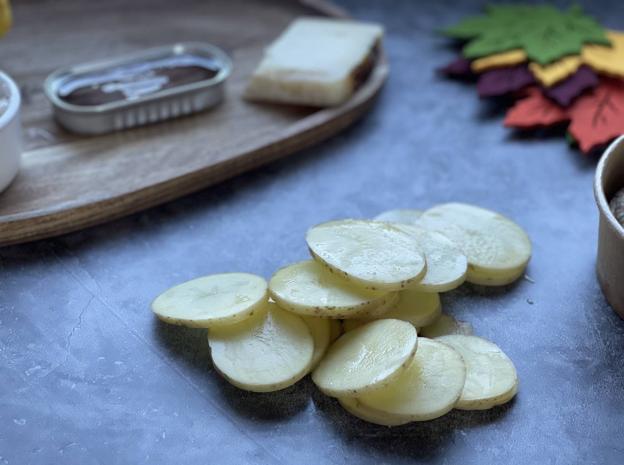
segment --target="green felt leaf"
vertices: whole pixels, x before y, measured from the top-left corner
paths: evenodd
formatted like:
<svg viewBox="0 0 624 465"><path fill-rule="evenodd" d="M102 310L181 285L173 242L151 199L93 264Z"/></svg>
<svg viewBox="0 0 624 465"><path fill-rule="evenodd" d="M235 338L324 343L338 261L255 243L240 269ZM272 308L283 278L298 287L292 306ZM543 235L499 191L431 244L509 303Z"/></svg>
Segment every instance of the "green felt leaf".
<svg viewBox="0 0 624 465"><path fill-rule="evenodd" d="M466 58L473 59L518 48L524 49L530 60L545 65L566 55L579 54L584 43L609 44L604 28L591 18L585 15L577 5L566 11L561 11L549 5L500 4L502 5L487 5L485 15L470 17L443 31L447 36L470 41L463 48L463 53Z"/></svg>

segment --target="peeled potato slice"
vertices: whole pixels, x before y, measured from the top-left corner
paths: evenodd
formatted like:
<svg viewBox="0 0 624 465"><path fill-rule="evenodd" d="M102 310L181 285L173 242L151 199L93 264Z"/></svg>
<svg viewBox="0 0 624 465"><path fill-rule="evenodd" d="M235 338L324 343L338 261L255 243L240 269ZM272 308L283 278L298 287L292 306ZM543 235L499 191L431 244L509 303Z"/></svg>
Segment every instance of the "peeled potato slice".
<svg viewBox="0 0 624 465"><path fill-rule="evenodd" d="M325 394L336 397L352 397L382 387L399 374L416 351L417 341L416 329L410 324L399 320L385 319L372 322L342 335L329 349L326 355L312 374L312 380Z"/></svg>
<svg viewBox="0 0 624 465"><path fill-rule="evenodd" d="M426 258L427 264L427 271L422 280L409 287L425 292L445 292L457 288L465 281L468 267L467 258L459 247L444 235L437 232L410 225L396 224L396 227L412 235L417 241Z"/></svg>
<svg viewBox="0 0 624 465"><path fill-rule="evenodd" d="M475 336L457 335L450 335L437 338L436 340L448 345L460 353L466 365L466 381L460 398L456 406L457 409L468 410L485 410L506 403L514 397L517 391L518 381L516 370L512 362L502 351L498 346L491 342Z"/></svg>
<svg viewBox="0 0 624 465"><path fill-rule="evenodd" d="M345 410L355 416L367 422L385 426L396 426L404 424L408 422L405 418L391 415L385 412L374 410L361 403L357 398L339 398L338 401Z"/></svg>
<svg viewBox="0 0 624 465"><path fill-rule="evenodd" d="M342 278L331 273L320 264L312 260L308 260L287 266L277 271L270 280L269 287L271 297L283 308L302 315L320 316L328 318L342 318L363 316L387 302L392 296L387 293L360 288Z"/></svg>
<svg viewBox="0 0 624 465"><path fill-rule="evenodd" d="M359 402L373 411L383 412L397 419L401 418L405 421L427 421L441 416L452 410L460 397L466 377L466 367L460 354L445 344L425 338L419 338L418 349L415 355L407 367L391 383L378 390L358 396Z"/></svg>
<svg viewBox="0 0 624 465"><path fill-rule="evenodd" d="M426 271L425 259L415 239L389 223L361 220L341 220L321 224L309 229L306 239L313 258L323 264L331 271L367 289L392 291L402 289L413 283L418 282L424 275Z"/></svg>
<svg viewBox="0 0 624 465"><path fill-rule="evenodd" d="M285 311L272 303L267 303L265 308L249 319L234 325L210 328L208 339L215 368L232 384L242 389L255 392L268 392L283 389L295 383L308 372L313 359L314 341L308 326L301 317Z"/></svg>
<svg viewBox="0 0 624 465"><path fill-rule="evenodd" d="M169 323L192 327L210 327L238 322L247 318L266 303L268 295L267 290L267 282L261 277L246 273L224 273L194 279L169 289L157 297L152 304L152 310L160 319Z"/></svg>
<svg viewBox="0 0 624 465"><path fill-rule="evenodd" d="M449 203L436 206L425 212L418 221L418 225L445 235L460 247L468 259L467 281L477 284L488 285L504 285L512 282L522 275L531 256L531 243L526 233L517 224L497 213L479 207L457 203Z"/></svg>
<svg viewBox="0 0 624 465"><path fill-rule="evenodd" d="M420 210L410 209L395 209L386 211L376 216L373 220L387 222L409 224L414 224L418 218L424 213Z"/></svg>
<svg viewBox="0 0 624 465"><path fill-rule="evenodd" d="M421 328L419 335L429 338L436 338L442 336L455 334L466 335L472 335L473 331L472 324L458 320L447 314L442 314L432 323Z"/></svg>
<svg viewBox="0 0 624 465"><path fill-rule="evenodd" d="M336 320L323 319L315 317L305 316L301 317L308 326L314 342L314 349L311 367L310 369L313 369L323 357L331 342L331 334L332 330L331 326L331 322Z"/></svg>

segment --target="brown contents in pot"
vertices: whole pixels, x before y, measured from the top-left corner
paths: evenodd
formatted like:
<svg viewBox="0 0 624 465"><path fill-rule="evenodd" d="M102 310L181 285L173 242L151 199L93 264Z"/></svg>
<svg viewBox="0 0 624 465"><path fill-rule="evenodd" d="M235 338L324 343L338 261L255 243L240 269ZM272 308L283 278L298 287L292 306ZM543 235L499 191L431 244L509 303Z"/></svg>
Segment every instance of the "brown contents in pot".
<svg viewBox="0 0 624 465"><path fill-rule="evenodd" d="M624 227L624 188L622 188L613 197L610 202L610 207L615 217L620 224Z"/></svg>

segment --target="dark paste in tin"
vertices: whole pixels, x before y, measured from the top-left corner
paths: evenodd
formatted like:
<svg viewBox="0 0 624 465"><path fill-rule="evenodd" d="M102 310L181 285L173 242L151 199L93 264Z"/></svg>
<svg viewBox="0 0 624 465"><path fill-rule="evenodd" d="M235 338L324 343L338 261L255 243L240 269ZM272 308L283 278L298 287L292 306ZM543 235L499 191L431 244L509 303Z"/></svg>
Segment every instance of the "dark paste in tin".
<svg viewBox="0 0 624 465"><path fill-rule="evenodd" d="M137 99L162 90L207 80L217 75L220 69L216 61L212 59L191 54L179 54L168 57L114 67L95 73L78 74L67 80L60 85L57 92L60 99L71 104L81 106L95 106L118 101Z"/></svg>
<svg viewBox="0 0 624 465"><path fill-rule="evenodd" d="M624 188L618 191L610 201L610 207L615 217L620 224L624 227Z"/></svg>

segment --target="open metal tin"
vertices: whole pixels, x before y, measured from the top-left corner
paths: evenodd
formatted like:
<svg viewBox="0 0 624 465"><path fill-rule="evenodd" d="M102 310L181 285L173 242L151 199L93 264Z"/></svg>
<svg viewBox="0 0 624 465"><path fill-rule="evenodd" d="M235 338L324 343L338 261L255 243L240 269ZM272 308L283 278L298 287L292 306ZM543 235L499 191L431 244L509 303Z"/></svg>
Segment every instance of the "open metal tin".
<svg viewBox="0 0 624 465"><path fill-rule="evenodd" d="M82 134L100 134L158 122L201 111L215 106L223 100L224 84L231 72L231 60L221 49L209 44L191 42L149 49L117 58L82 64L70 68L58 70L49 75L44 84L44 90L53 107L56 120L68 130Z"/></svg>

